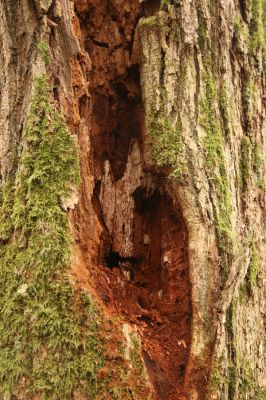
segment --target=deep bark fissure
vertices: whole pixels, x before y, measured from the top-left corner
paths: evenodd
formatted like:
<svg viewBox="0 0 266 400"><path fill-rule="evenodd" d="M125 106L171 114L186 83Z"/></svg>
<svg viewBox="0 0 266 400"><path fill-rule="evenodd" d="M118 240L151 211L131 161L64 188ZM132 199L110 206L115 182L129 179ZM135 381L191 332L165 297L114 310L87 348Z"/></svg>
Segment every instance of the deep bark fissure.
<svg viewBox="0 0 266 400"><path fill-rule="evenodd" d="M155 391L155 398L165 400L176 399L176 395L185 395L183 385L190 344L191 306L188 257L188 236L182 213L177 204L170 198L163 181L156 171L147 170L143 157L143 145L145 133L144 110L142 103L139 70L139 51L136 36L136 26L141 15L152 15L158 7L151 3L146 3L144 10L136 0L125 9L116 9L112 2L97 9L92 6L84 11L88 17L86 21L81 14L83 40L92 64L89 79L91 98L90 106L86 99L80 100L83 116L90 111L91 119L90 139L91 143L90 158L90 165L95 178L95 187L92 202L102 228L101 242L99 246L97 262L108 278L114 302L119 313L141 333L143 344L143 357Z"/></svg>

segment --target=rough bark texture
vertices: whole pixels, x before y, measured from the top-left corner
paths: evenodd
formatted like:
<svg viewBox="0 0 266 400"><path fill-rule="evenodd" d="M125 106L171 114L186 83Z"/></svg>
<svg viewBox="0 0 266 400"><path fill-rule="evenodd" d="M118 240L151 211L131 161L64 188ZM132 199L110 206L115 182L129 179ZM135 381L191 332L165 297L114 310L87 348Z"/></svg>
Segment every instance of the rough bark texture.
<svg viewBox="0 0 266 400"><path fill-rule="evenodd" d="M265 216L266 156L265 107L266 4L264 0L175 1L167 0L0 0L0 159L1 163L0 266L0 399L138 399L183 400L187 399L262 400L266 397L265 366Z"/></svg>

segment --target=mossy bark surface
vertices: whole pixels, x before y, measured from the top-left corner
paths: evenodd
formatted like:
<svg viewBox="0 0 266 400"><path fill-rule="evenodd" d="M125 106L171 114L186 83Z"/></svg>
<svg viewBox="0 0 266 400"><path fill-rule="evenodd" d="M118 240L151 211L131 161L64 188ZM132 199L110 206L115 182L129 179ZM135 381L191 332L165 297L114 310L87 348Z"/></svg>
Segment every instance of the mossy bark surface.
<svg viewBox="0 0 266 400"><path fill-rule="evenodd" d="M14 1L0 0L0 192L0 398L25 400L46 399L162 399L158 377L174 378L151 363L152 346L145 336L161 324L164 316L157 306L152 321L141 300L132 316L122 310L128 305L115 292L116 285L127 285L133 270L117 271L109 257L117 257L117 265L137 265L137 239L148 249L153 238L134 239L133 228L143 218L143 226L150 224L148 205L156 197L178 219L185 242L186 266L186 314L177 321L189 331L175 341L184 354L177 380L169 383L166 399L261 400L266 396L265 367L265 300L266 226L265 222L266 182L265 68L266 64L266 0L224 1L131 1L113 0L107 3L88 0L26 0ZM174 280L165 266L163 279L168 291ZM173 248L171 232L158 233L154 234L167 239ZM136 289L145 292L148 273ZM158 286L156 294L163 301L164 291ZM162 213L155 221L165 221L168 216ZM181 300L172 310L178 314ZM171 263L166 257L161 257L164 264Z"/></svg>

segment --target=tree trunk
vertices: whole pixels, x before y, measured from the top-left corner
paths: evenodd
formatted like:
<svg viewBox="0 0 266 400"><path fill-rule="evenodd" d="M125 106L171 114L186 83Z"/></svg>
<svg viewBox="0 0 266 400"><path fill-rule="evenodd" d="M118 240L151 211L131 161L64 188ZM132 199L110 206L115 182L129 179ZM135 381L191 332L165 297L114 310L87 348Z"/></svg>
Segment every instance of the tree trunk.
<svg viewBox="0 0 266 400"><path fill-rule="evenodd" d="M0 0L0 153L1 157L0 236L0 399L63 399L86 400L92 399L225 400L263 400L266 395L265 366L265 216L266 160L265 110L266 4L264 0L130 0Z"/></svg>

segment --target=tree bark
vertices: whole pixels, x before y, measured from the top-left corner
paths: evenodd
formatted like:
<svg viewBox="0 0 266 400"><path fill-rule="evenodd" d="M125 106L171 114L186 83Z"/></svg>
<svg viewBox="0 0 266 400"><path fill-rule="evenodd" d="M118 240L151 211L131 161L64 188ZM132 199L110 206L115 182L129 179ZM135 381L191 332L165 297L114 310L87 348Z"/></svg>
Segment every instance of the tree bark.
<svg viewBox="0 0 266 400"><path fill-rule="evenodd" d="M222 0L216 1L160 0L0 0L0 160L1 164L0 253L0 399L180 399L263 400L266 395L265 368L265 227L266 143L265 124L266 6L264 0Z"/></svg>

